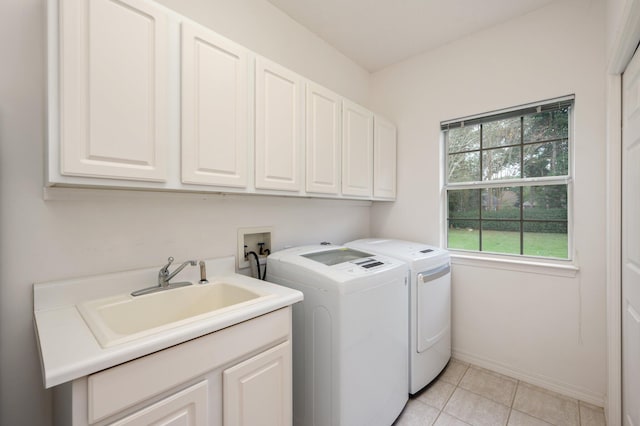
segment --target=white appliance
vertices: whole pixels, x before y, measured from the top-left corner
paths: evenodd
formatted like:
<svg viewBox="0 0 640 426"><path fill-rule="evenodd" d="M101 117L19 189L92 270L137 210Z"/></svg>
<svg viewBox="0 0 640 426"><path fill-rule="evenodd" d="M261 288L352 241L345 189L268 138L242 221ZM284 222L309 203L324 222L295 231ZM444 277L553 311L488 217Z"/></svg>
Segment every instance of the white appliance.
<svg viewBox="0 0 640 426"><path fill-rule="evenodd" d="M409 318L409 393L414 394L432 381L445 367L451 356L451 298L450 257L448 251L421 243L399 240L370 238L349 242L344 245L352 248L385 255L407 262L410 268Z"/></svg>
<svg viewBox="0 0 640 426"><path fill-rule="evenodd" d="M397 418L407 401L408 338L407 334L408 268L404 262L389 257L331 245L315 245L288 249L270 254L268 258L267 281L300 290L304 293L304 301L293 306L293 366L294 424L308 426L389 426Z"/></svg>

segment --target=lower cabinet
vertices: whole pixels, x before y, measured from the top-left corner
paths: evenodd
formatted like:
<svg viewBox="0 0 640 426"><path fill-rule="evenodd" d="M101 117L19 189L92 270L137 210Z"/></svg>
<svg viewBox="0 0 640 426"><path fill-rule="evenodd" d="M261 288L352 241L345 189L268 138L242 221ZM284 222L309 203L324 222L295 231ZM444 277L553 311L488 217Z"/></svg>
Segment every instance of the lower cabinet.
<svg viewBox="0 0 640 426"><path fill-rule="evenodd" d="M225 426L280 426L290 424L292 411L291 366L291 343L287 341L254 357L224 371L223 376L223 417Z"/></svg>
<svg viewBox="0 0 640 426"><path fill-rule="evenodd" d="M95 373L54 388L54 424L69 426L107 425L130 426L153 425L176 426L239 426L243 425L290 426L292 421L291 307L287 307L201 337Z"/></svg>
<svg viewBox="0 0 640 426"><path fill-rule="evenodd" d="M207 382L203 381L179 392L112 424L115 426L143 426L152 425L162 426L195 425L205 425L209 424L209 419L207 407L208 396L207 393Z"/></svg>

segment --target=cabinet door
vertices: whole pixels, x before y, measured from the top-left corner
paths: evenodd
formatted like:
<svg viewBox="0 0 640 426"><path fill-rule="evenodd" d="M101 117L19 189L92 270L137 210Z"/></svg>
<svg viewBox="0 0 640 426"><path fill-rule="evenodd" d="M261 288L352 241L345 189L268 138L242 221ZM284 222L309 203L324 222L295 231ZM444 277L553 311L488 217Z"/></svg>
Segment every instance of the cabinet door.
<svg viewBox="0 0 640 426"><path fill-rule="evenodd" d="M247 96L248 86L248 52L242 47L208 30L188 22L182 22L182 181L186 183L243 187L247 186L248 104Z"/></svg>
<svg viewBox="0 0 640 426"><path fill-rule="evenodd" d="M287 341L239 364L224 371L223 376L223 425L228 426L286 426L292 424L292 378L291 349L290 342Z"/></svg>
<svg viewBox="0 0 640 426"><path fill-rule="evenodd" d="M338 194L340 190L341 160L341 117L341 98L337 95L322 87L311 83L307 83L306 98L306 191L327 194Z"/></svg>
<svg viewBox="0 0 640 426"><path fill-rule="evenodd" d="M351 102L344 100L343 105L343 138L342 191L344 195L372 197L373 169L373 113Z"/></svg>
<svg viewBox="0 0 640 426"><path fill-rule="evenodd" d="M263 58L256 58L256 98L255 185L259 189L269 189L293 191L300 191L302 187L301 182L303 131L303 108L301 88L302 83L300 77L294 73Z"/></svg>
<svg viewBox="0 0 640 426"><path fill-rule="evenodd" d="M397 146L396 135L396 127L388 121L376 115L374 119L374 187L373 194L374 198L383 199L395 199L396 195L396 167L397 157L396 150Z"/></svg>
<svg viewBox="0 0 640 426"><path fill-rule="evenodd" d="M161 400L150 406L143 409L112 424L114 426L146 426L150 425L159 426L204 426L209 424L207 381L203 381Z"/></svg>
<svg viewBox="0 0 640 426"><path fill-rule="evenodd" d="M164 11L152 2L135 0L61 0L60 5L60 130L61 174L66 175L156 181L165 181L167 176L168 110L168 22Z"/></svg>

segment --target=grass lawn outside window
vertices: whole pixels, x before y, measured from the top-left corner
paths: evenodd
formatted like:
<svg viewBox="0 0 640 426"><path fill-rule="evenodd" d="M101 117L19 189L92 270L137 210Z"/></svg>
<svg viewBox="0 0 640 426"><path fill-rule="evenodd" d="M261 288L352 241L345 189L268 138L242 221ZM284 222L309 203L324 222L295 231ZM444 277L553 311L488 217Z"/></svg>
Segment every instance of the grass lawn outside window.
<svg viewBox="0 0 640 426"><path fill-rule="evenodd" d="M550 233L525 233L525 254L530 256L560 258L567 258L568 247L566 234ZM484 251L498 253L517 253L519 249L519 233L506 231L484 231L485 239ZM471 229L450 229L448 232L448 243L449 247L463 250L478 251L478 237L479 231Z"/></svg>

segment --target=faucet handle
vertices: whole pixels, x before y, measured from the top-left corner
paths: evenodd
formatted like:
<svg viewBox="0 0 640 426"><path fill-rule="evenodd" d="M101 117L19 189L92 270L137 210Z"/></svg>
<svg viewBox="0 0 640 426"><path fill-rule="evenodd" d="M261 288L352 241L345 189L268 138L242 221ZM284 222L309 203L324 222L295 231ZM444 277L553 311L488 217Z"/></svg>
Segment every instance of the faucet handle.
<svg viewBox="0 0 640 426"><path fill-rule="evenodd" d="M161 268L160 273L164 274L168 274L168 269L170 265L171 265L174 260L174 258L172 257L168 257L168 262L166 265Z"/></svg>

